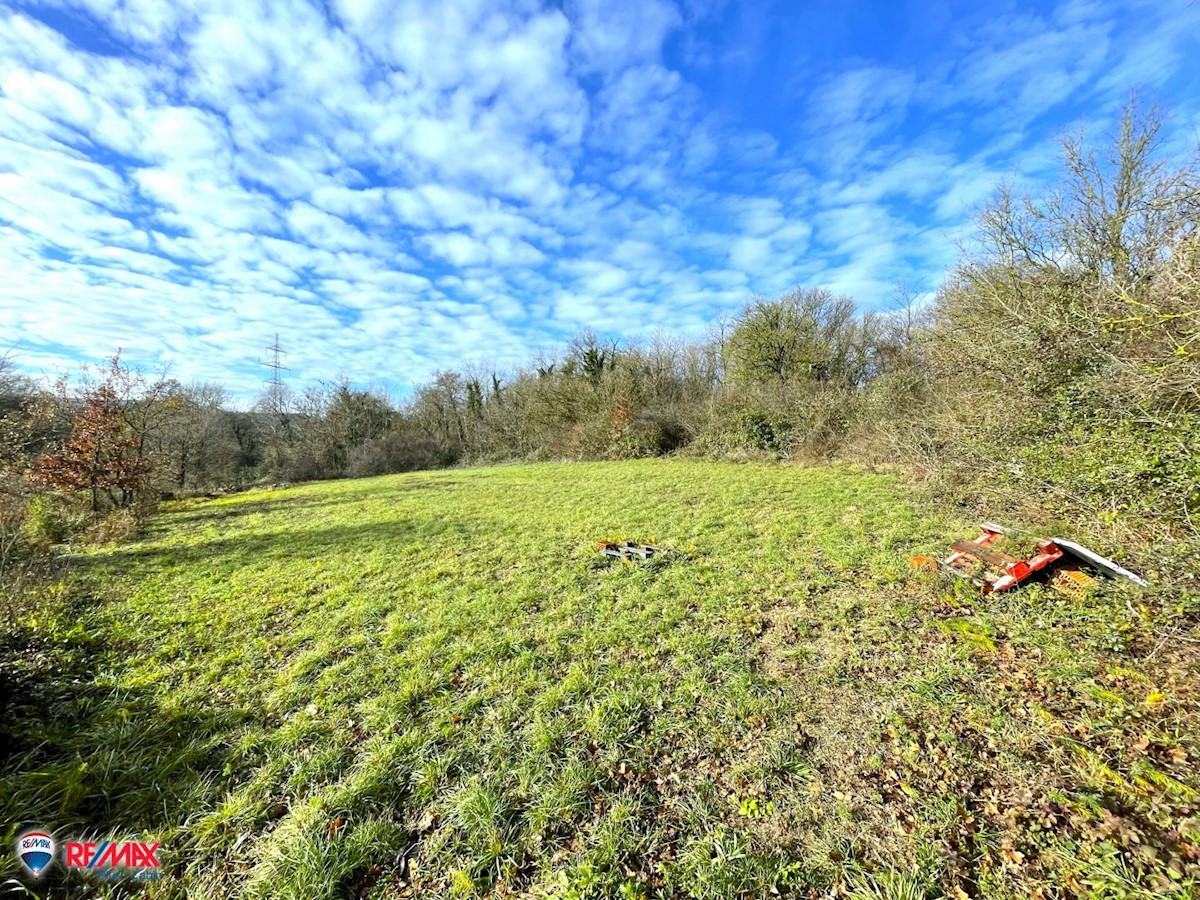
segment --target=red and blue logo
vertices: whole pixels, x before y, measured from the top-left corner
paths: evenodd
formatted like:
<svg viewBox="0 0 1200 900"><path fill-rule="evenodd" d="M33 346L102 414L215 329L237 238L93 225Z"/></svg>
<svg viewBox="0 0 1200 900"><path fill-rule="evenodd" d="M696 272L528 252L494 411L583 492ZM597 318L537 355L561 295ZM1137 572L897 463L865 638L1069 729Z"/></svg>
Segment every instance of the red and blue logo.
<svg viewBox="0 0 1200 900"><path fill-rule="evenodd" d="M161 876L161 864L158 856L160 844L155 842L105 840L99 842L68 841L65 845L65 865L67 870L108 880L121 880L128 878L139 880L154 880Z"/></svg>
<svg viewBox="0 0 1200 900"><path fill-rule="evenodd" d="M17 856L24 867L34 879L39 878L50 865L54 858L56 845L52 836L46 833L38 831L28 831L19 836L16 843Z"/></svg>
<svg viewBox="0 0 1200 900"><path fill-rule="evenodd" d="M160 844L156 842L111 840L85 841L67 840L63 846L63 863L67 871L108 881L141 880L155 880L161 877L162 871L159 855ZM40 879L54 863L57 846L53 836L46 832L31 829L20 835L16 842L16 853L21 864L33 879Z"/></svg>

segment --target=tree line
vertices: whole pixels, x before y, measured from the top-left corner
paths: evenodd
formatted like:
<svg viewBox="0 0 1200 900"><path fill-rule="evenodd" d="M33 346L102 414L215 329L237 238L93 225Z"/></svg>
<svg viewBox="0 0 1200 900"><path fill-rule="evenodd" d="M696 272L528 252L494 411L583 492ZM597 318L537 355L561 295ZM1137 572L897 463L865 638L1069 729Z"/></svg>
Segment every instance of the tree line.
<svg viewBox="0 0 1200 900"><path fill-rule="evenodd" d="M402 403L345 382L319 383L296 393L272 388L251 410L234 410L220 384L187 383L139 371L118 356L97 373L49 392L0 364L0 522L13 543L50 543L119 520L122 534L161 499L276 482L375 475L466 463L553 459L609 459L684 453L740 458L769 455L890 465L936 483L951 498L981 506L1030 503L1070 518L1085 517L1136 532L1200 537L1200 168L1195 157L1174 164L1164 152L1160 118L1129 107L1111 138L1097 148L1080 133L1063 140L1061 183L1042 193L1023 197L1005 185L979 216L974 238L932 300L899 293L894 309L872 313L820 287L801 287L775 298L755 298L701 339L665 338L625 344L588 332L512 372L444 371Z"/></svg>

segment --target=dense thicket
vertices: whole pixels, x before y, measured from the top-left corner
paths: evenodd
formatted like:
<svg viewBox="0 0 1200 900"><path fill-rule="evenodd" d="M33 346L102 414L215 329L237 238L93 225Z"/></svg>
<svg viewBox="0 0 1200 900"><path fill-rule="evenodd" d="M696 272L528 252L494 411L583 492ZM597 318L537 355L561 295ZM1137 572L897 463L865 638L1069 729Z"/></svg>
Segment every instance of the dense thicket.
<svg viewBox="0 0 1200 900"><path fill-rule="evenodd" d="M1160 155L1158 121L1129 112L1103 155L1089 148L1081 135L1064 140L1062 184L1042 195L1017 199L1007 190L981 216L979 251L966 258L942 289L922 345L923 401L929 413L922 432L928 468L948 482L999 493L1024 492L1061 511L1128 526L1197 536L1200 506L1200 167L1194 158L1175 169Z"/></svg>
<svg viewBox="0 0 1200 900"><path fill-rule="evenodd" d="M54 541L66 528L46 511L77 496L95 513L137 509L162 496L273 481L372 475L467 462L560 458L616 458L680 452L725 455L771 454L892 464L937 482L952 497L985 505L1020 505L1136 531L1196 537L1200 510L1200 171L1194 159L1173 167L1163 154L1158 120L1130 110L1100 153L1079 136L1063 141L1062 184L1038 196L1019 196L1005 187L979 217L976 238L933 300L904 302L888 313L857 311L853 301L819 288L800 288L778 298L757 298L704 339L623 344L588 333L517 372L446 371L401 404L344 383L316 385L299 394L269 393L252 411L231 410L221 387L146 376L115 360L99 377L49 397L12 373L0 385L0 490L9 532L19 520L40 540ZM29 499L49 487L58 499Z"/></svg>

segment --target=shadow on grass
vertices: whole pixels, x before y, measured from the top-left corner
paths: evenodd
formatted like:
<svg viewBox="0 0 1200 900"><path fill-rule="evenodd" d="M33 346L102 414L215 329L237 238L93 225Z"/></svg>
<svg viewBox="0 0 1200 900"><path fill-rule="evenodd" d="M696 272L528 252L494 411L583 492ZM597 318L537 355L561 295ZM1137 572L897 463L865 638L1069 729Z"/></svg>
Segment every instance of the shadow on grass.
<svg viewBox="0 0 1200 900"><path fill-rule="evenodd" d="M351 504L361 501L362 496L357 493L335 498L319 496L284 496L234 502L208 502L177 509L168 508L161 511L154 517L153 523L159 527L155 530L167 531L182 524L218 522L255 515L305 510Z"/></svg>
<svg viewBox="0 0 1200 900"><path fill-rule="evenodd" d="M408 480L383 488L370 485L359 486L353 481L335 481L339 486L350 485L334 496L284 493L286 489L280 491L281 496L270 496L253 500L234 500L230 503L228 498L218 498L200 503L189 503L178 508L164 508L154 520L163 525L169 524L216 522L254 515L353 505L372 497L392 497L420 491L442 491L456 489L463 482L449 479L422 478Z"/></svg>
<svg viewBox="0 0 1200 900"><path fill-rule="evenodd" d="M433 518L295 529L286 534L248 531L184 546L148 542L128 545L102 555L79 557L72 567L82 578L49 619L36 626L0 627L0 838L10 842L25 828L47 829L63 840L73 837L122 837L175 831L185 820L212 810L244 774L263 762L254 732L270 727L261 711L208 698L186 707L167 701L165 691L153 683L134 684L122 674L131 660L146 650L135 631L123 642L109 632L88 628L103 598L83 592L81 585L112 583L120 595L120 572L127 567L141 575L160 566L215 566L225 571L372 551L383 545L400 551L425 542L463 539L469 532L462 524ZM18 875L16 857L7 853L0 863L0 880ZM42 882L51 895L71 893L72 883Z"/></svg>
<svg viewBox="0 0 1200 900"><path fill-rule="evenodd" d="M127 565L216 568L229 570L295 561L311 561L386 550L399 551L424 544L468 538L471 532L462 523L428 518L309 528L293 527L285 533L280 531L260 532L243 531L228 536L186 544L134 543L99 556L81 558L74 564L80 572L114 570L119 571Z"/></svg>
<svg viewBox="0 0 1200 900"><path fill-rule="evenodd" d="M251 710L223 707L167 708L151 689L116 688L114 675L133 648L114 646L101 637L81 635L59 638L34 628L6 628L0 636L0 830L9 847L18 833L31 827L50 831L61 841L72 837L127 838L181 824L179 817L214 803L226 790L231 733L255 718ZM50 878L39 885L51 895L70 895L72 888L56 865ZM16 857L5 853L0 878L18 875Z"/></svg>

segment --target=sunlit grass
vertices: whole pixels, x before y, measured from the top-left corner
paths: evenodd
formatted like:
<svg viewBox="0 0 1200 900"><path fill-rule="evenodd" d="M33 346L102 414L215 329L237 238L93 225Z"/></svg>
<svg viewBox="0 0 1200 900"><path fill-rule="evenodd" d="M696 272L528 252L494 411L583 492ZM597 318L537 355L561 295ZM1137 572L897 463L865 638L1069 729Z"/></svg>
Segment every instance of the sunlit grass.
<svg viewBox="0 0 1200 900"><path fill-rule="evenodd" d="M5 822L50 827L60 834L146 834L162 841L170 876L150 891L161 896L536 896L581 897L813 895L840 886L861 896L1028 896L1031 886L1090 882L1108 871L1183 898L1194 876L1168 870L1196 779L1195 681L1163 654L1150 662L1112 648L1112 627L1125 621L1126 597L1108 590L1083 609L1038 587L984 601L908 571L909 554L937 552L970 523L936 511L893 478L844 470L659 460L509 467L318 484L181 505L158 516L143 540L80 559L73 607L32 611L13 676L24 686L9 728L18 741L2 775ZM670 559L631 566L599 557L594 541L628 537L677 549ZM1129 820L1137 847L1106 830L1105 808ZM1159 859L1125 865L1148 845ZM1145 734L1148 748L1138 756L1128 747ZM1145 704L1151 685L1165 700Z"/></svg>

